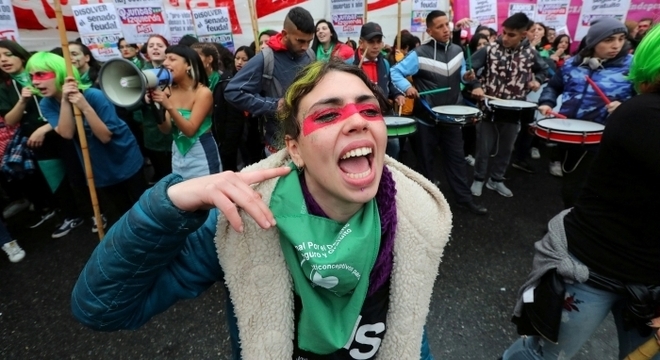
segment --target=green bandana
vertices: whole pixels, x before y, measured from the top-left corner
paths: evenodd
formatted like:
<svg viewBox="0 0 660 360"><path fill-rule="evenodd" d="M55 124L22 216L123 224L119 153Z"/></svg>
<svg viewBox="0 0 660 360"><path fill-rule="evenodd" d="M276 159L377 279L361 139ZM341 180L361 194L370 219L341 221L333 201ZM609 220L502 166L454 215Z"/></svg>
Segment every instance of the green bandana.
<svg viewBox="0 0 660 360"><path fill-rule="evenodd" d="M332 353L345 346L349 340L365 300L369 285L369 277L379 251L381 232L380 218L375 198L368 202L345 224L308 214L299 178L299 174L292 163L293 172L279 179L272 195L270 207L276 219L283 253L294 282L295 293L301 297L302 308L298 325L298 347L303 350L323 355Z"/></svg>
<svg viewBox="0 0 660 360"><path fill-rule="evenodd" d="M142 61L139 56L136 56L130 59L130 61L140 69L142 69L144 65Z"/></svg>
<svg viewBox="0 0 660 360"><path fill-rule="evenodd" d="M89 71L85 72L85 73L80 75L81 84L86 85L92 85L92 83L89 77Z"/></svg>
<svg viewBox="0 0 660 360"><path fill-rule="evenodd" d="M217 71L213 71L209 77L209 88L213 93L213 91L215 87L218 83L220 79L220 75Z"/></svg>
<svg viewBox="0 0 660 360"><path fill-rule="evenodd" d="M11 77L22 87L31 86L30 77L27 71L23 71L17 74L12 74Z"/></svg>
<svg viewBox="0 0 660 360"><path fill-rule="evenodd" d="M322 44L319 44L316 54L317 60L318 61L328 62L329 61L332 54L334 48L334 44L331 45L329 49L325 51Z"/></svg>

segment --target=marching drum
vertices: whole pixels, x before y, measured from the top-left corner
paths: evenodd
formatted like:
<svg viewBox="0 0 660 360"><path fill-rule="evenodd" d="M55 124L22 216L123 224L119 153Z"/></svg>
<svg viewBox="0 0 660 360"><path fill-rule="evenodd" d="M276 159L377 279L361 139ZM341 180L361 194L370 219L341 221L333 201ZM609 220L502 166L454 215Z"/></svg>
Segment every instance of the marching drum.
<svg viewBox="0 0 660 360"><path fill-rule="evenodd" d="M581 120L549 118L537 121L534 130L535 135L547 140L556 142L572 144L599 144L605 127L601 124L594 122Z"/></svg>
<svg viewBox="0 0 660 360"><path fill-rule="evenodd" d="M387 116L384 118L387 129L388 138L394 138L405 137L411 135L416 132L417 128L416 122L413 118L403 117Z"/></svg>
<svg viewBox="0 0 660 360"><path fill-rule="evenodd" d="M459 105L447 105L443 106L438 106L431 108L436 114L436 119L439 124L464 125L471 125L481 120L483 113L477 108Z"/></svg>
<svg viewBox="0 0 660 360"><path fill-rule="evenodd" d="M519 124L525 124L532 123L534 120L536 110L538 105L530 102L518 100L490 100L486 103L492 110L491 121L498 122L505 122Z"/></svg>

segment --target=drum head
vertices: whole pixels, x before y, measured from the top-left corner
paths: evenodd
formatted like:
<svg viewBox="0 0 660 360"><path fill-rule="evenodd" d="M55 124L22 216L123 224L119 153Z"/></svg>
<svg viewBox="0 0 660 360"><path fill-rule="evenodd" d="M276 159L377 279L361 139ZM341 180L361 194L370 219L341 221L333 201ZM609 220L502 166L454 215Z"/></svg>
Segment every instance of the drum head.
<svg viewBox="0 0 660 360"><path fill-rule="evenodd" d="M570 119L563 119L552 118L548 119L539 120L537 123L538 126L544 128L558 131L571 132L581 133L586 132L601 132L604 130L605 126L596 122L580 120Z"/></svg>
<svg viewBox="0 0 660 360"><path fill-rule="evenodd" d="M434 112L445 115L460 116L465 116L476 115L481 111L478 109L473 107L457 105L448 105L444 106L438 106L431 108Z"/></svg>
<svg viewBox="0 0 660 360"><path fill-rule="evenodd" d="M510 108L514 109L519 108L535 108L539 105L530 102L518 100L488 100L488 104L496 107L505 108Z"/></svg>
<svg viewBox="0 0 660 360"><path fill-rule="evenodd" d="M415 124L415 120L411 118L405 117L400 117L388 116L384 118L387 127L398 127L414 125Z"/></svg>

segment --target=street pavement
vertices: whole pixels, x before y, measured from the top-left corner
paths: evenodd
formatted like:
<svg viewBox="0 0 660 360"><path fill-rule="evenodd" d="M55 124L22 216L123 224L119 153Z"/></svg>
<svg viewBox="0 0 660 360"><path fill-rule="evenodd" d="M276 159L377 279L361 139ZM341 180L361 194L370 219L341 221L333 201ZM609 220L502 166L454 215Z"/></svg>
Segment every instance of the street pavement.
<svg viewBox="0 0 660 360"><path fill-rule="evenodd" d="M72 317L70 309L70 293L80 271L98 242L98 237L91 232L91 220L62 239L53 239L49 236L58 222L54 219L31 231L27 226L37 215L26 211L8 220L9 229L28 254L22 262L12 265L2 253L0 266L0 359L228 359L231 352L225 317L225 293L217 284L197 299L180 302L139 329L105 333L86 329ZM452 206L453 214L452 238L445 250L436 281L427 326L432 351L436 359L497 359L518 336L510 320L518 289L531 267L534 242L542 237L548 220L562 209L560 197L560 179L548 175L546 150L542 149L544 159L531 161L538 170L536 174L528 174L512 169L508 171L506 183L515 195L511 198L505 198L484 187L483 194L478 200L489 208L488 216L477 216L454 207L453 198L442 176L440 187ZM617 342L611 315L575 358L593 360L614 360L617 356Z"/></svg>

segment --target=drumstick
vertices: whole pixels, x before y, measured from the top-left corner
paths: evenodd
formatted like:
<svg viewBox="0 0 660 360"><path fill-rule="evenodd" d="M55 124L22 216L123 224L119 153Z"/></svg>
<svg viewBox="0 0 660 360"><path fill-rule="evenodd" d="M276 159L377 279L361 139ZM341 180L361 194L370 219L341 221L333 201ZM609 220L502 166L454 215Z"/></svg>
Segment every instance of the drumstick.
<svg viewBox="0 0 660 360"><path fill-rule="evenodd" d="M548 112L549 115L553 115L555 118L566 119L567 119L567 117L559 113L551 111Z"/></svg>
<svg viewBox="0 0 660 360"><path fill-rule="evenodd" d="M484 94L483 97L486 98L493 100L503 101L507 101L506 100L498 98L493 96L487 95Z"/></svg>
<svg viewBox="0 0 660 360"><path fill-rule="evenodd" d="M402 108L404 108L400 105L399 104L398 115L400 118L402 115Z"/></svg>
<svg viewBox="0 0 660 360"><path fill-rule="evenodd" d="M431 90L424 91L419 93L420 96L428 95L437 93L447 91L451 89L451 87L447 87L445 88L439 88Z"/></svg>
<svg viewBox="0 0 660 360"><path fill-rule="evenodd" d="M584 77L590 85L599 96L603 100L606 105L608 105L612 102L610 100L605 94L591 78L588 75Z"/></svg>
<svg viewBox="0 0 660 360"><path fill-rule="evenodd" d="M366 49L364 51L360 46L359 50L362 51L362 55L361 55L359 64L358 65L359 68L362 68L363 62L364 62Z"/></svg>

